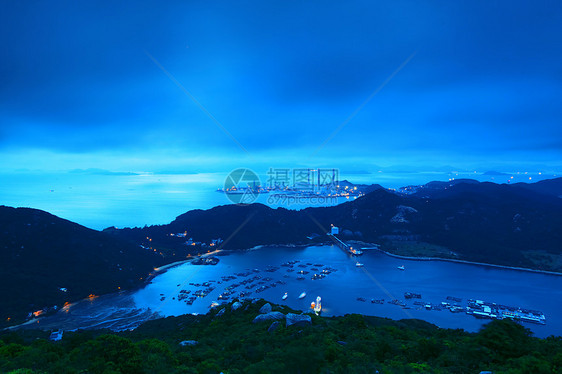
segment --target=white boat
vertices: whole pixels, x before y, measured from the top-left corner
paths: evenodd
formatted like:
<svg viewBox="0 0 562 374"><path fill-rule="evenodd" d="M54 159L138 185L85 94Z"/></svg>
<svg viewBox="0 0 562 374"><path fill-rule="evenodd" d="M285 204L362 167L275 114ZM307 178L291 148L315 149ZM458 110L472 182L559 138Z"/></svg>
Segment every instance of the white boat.
<svg viewBox="0 0 562 374"><path fill-rule="evenodd" d="M405 269L404 265L403 265L396 267L400 270L405 270Z"/></svg>
<svg viewBox="0 0 562 374"><path fill-rule="evenodd" d="M306 297L306 292L302 292L299 296L299 299L304 299L302 298Z"/></svg>
<svg viewBox="0 0 562 374"><path fill-rule="evenodd" d="M321 298L319 295L316 299L316 302L313 302L312 305L311 305L315 313L316 314L318 315L320 313L322 308L321 303Z"/></svg>
<svg viewBox="0 0 562 374"><path fill-rule="evenodd" d="M361 263L359 263L361 262L356 262L356 267L362 267L365 265Z"/></svg>
<svg viewBox="0 0 562 374"><path fill-rule="evenodd" d="M282 296L282 300L286 300L288 296L287 292Z"/></svg>

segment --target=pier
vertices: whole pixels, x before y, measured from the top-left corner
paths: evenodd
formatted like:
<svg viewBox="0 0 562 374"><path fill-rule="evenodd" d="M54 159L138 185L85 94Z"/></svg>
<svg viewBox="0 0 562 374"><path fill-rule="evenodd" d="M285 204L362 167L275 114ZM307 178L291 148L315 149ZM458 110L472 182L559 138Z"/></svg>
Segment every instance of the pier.
<svg viewBox="0 0 562 374"><path fill-rule="evenodd" d="M358 256L363 254L364 253L360 250L355 249L347 244L332 233L327 233L327 234L339 248L347 254L350 255Z"/></svg>
<svg viewBox="0 0 562 374"><path fill-rule="evenodd" d="M331 233L327 233L328 236L333 240L334 244L335 244L347 254L351 253L350 252L351 247Z"/></svg>

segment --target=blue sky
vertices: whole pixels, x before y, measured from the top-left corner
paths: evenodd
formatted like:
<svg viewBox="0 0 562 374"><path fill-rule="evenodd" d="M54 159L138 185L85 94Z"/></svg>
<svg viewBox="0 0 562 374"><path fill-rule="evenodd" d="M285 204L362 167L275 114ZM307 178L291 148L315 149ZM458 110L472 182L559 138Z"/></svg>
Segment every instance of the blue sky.
<svg viewBox="0 0 562 374"><path fill-rule="evenodd" d="M335 167L344 170L374 171L381 166L399 165L415 169L450 165L461 168L516 170L531 166L555 170L562 169L562 5L559 1L462 1L454 2L378 1L263 1L111 2L36 2L1 3L0 8L0 156L4 161L0 167L3 171L19 169L60 170L98 168L116 171L187 172L226 171L243 166L265 170L269 167ZM159 62L247 151L241 149L150 57ZM326 141L353 113L357 112L339 132ZM371 100L364 102L383 85Z"/></svg>

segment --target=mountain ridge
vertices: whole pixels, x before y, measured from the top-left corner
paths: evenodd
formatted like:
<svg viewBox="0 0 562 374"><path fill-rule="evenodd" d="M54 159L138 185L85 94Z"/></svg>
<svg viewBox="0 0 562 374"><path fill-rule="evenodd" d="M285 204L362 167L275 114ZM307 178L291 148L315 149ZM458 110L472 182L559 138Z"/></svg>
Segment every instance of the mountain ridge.
<svg viewBox="0 0 562 374"><path fill-rule="evenodd" d="M429 197L424 193L405 195L382 189L378 189L358 199L335 206L308 208L298 211L281 208L274 209L258 204L243 206L228 205L215 207L205 211L190 211L179 216L169 224L138 229L117 230L115 234L127 236L133 240L140 240L144 237L151 237L157 244L171 232L185 232L196 241L209 241L218 236L226 240L235 230L237 235L224 241L223 247L227 249L241 249L270 244L309 244L306 238L312 234L325 234L332 224L342 228L344 238L361 240L381 244L392 253L401 242L424 243L449 248L449 252L464 260L557 271L561 270L559 242L562 238L556 227L562 227L562 200L554 195L537 192L514 185L489 183L458 182L449 184L443 184ZM538 264L536 259L529 258L528 251L556 257L556 264ZM183 243L178 242L178 250Z"/></svg>

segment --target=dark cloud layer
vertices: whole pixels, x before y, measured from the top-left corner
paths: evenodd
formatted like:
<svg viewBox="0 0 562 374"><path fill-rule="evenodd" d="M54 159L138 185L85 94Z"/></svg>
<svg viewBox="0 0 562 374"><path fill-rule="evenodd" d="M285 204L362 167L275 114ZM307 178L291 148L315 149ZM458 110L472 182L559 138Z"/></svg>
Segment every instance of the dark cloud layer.
<svg viewBox="0 0 562 374"><path fill-rule="evenodd" d="M63 152L90 152L102 150L150 150L173 147L203 154L211 149L215 156L223 147L229 155L237 147L213 121L149 59L147 51L170 73L248 150L311 153L415 51L415 57L322 150L324 158L333 154L370 157L413 155L447 155L461 159L467 154L494 157L494 152L511 152L513 161L524 160L532 151L539 160L541 149L546 149L543 162L560 148L562 108L562 4L558 2L470 1L434 3L354 1L342 3L310 2L194 2L131 2L116 4L73 2L20 2L0 4L1 51L0 70L0 149L39 148Z"/></svg>

